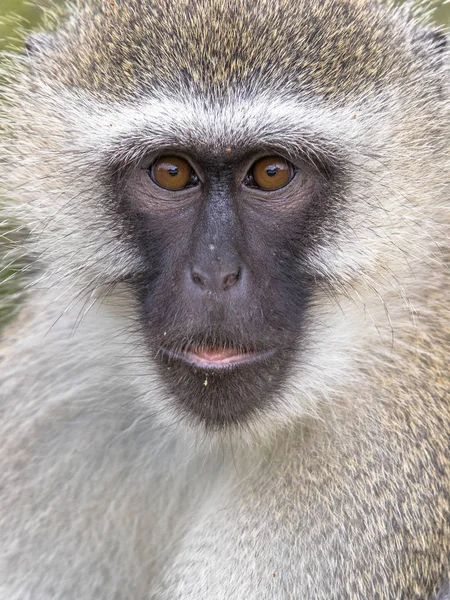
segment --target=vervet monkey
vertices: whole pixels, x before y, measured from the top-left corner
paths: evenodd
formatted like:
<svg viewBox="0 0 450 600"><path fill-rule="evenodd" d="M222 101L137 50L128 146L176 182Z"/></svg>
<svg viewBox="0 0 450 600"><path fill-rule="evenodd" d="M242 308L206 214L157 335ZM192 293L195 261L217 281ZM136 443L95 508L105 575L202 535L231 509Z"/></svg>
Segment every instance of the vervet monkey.
<svg viewBox="0 0 450 600"><path fill-rule="evenodd" d="M355 0L88 0L73 6L43 34L30 37L23 54L5 60L2 112L1 181L5 216L29 230L28 242L16 250L29 256L24 306L2 341L0 456L0 600L448 600L447 580L450 556L450 446L448 204L450 179L449 58L445 33L430 24L426 9Z"/></svg>

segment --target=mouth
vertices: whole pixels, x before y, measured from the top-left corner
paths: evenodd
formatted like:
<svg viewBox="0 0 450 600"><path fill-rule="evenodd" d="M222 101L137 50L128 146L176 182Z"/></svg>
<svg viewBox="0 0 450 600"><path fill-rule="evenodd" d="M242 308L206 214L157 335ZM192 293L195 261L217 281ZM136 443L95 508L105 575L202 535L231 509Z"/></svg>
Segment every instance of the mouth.
<svg viewBox="0 0 450 600"><path fill-rule="evenodd" d="M273 356L276 352L277 348L268 349L261 352L238 350L231 348L207 347L197 347L176 351L163 347L161 349L163 355L168 359L181 361L193 367L205 370L229 370L236 367L247 365L266 360Z"/></svg>
<svg viewBox="0 0 450 600"><path fill-rule="evenodd" d="M271 404L280 386L289 363L286 348L280 344L263 346L251 341L246 344L229 338L220 340L199 335L197 339L178 343L176 338L159 346L155 357L165 388L173 401L187 415L211 429L219 430L239 424L243 424L254 414L262 411Z"/></svg>

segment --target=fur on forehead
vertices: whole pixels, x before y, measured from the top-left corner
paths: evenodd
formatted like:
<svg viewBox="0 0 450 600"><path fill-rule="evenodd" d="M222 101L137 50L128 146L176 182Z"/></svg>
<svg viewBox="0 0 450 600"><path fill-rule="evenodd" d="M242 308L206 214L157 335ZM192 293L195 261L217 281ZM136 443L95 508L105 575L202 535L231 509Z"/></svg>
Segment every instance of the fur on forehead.
<svg viewBox="0 0 450 600"><path fill-rule="evenodd" d="M420 26L406 8L395 8L361 0L325 0L321 2L281 0L120 0L109 2L102 0L89 0L69 18L41 58L41 73L68 86L87 89L103 98L120 99L139 96L143 92L156 89L175 90L196 89L200 94L220 92L242 82L252 85L281 89L307 90L326 96L334 96L344 100L358 94L377 93L380 87L401 80L413 79L421 62L414 48L415 29Z"/></svg>
<svg viewBox="0 0 450 600"><path fill-rule="evenodd" d="M231 95L219 104L193 95L143 98L134 102L98 102L79 92L76 97L61 90L58 101L64 104L65 118L77 123L78 141L88 153L90 147L101 162L108 156L112 163L134 164L149 153L154 154L168 149L205 154L211 157L234 157L246 152L266 150L281 152L293 157L309 158L315 163L325 162L330 165L363 150L360 142L370 135L371 143L386 142L392 119L386 108L397 92L393 90L374 99L356 102L342 106L330 104L313 97L301 99L288 96L280 97L268 92L261 92L250 97L245 93ZM81 102L84 106L82 122L78 117Z"/></svg>

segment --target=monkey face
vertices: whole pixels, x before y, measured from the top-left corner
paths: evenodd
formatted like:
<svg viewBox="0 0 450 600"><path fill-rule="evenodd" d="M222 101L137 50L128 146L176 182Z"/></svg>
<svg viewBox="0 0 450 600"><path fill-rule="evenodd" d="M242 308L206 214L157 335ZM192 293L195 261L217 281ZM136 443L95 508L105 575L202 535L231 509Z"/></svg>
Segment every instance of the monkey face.
<svg viewBox="0 0 450 600"><path fill-rule="evenodd" d="M212 21L222 25L205 36L204 3L170 3L170 10L157 11L152 3L128 0L126 13L105 2L81 13L77 21L68 20L67 32L49 40L45 51L34 52L33 66L11 94L10 135L1 182L18 201L17 217L30 225L32 247L44 267L42 279L68 295L67 319L78 297L89 306L106 296L116 311L113 332L125 354L135 351L146 358L139 374L143 401L164 412L167 400L188 418L213 430L260 421L289 423L306 412L315 413L317 404L364 370L354 368L374 338L390 341L409 324L414 300L415 269L436 259L436 212L446 194L447 151L440 125L448 122L439 52L418 67L409 32L398 36L396 22L366 3L346 3L343 11L312 11L310 2L211 3ZM138 331L133 350L122 330L138 320ZM430 76L430 59L436 68L436 77ZM155 386L153 366L160 372Z"/></svg>
<svg viewBox="0 0 450 600"><path fill-rule="evenodd" d="M100 105L84 95L85 119L79 120L80 96L61 92L57 97L63 108L58 113L41 98L40 114L49 114L47 124L30 109L27 117L34 128L24 160L15 167L14 176L23 182L21 191L38 253L50 266L45 275L59 286L75 279L80 299L106 297L114 313L112 337L122 345L125 363L130 355L139 356L139 402L156 410L163 420L202 424L209 431L239 426L271 432L274 425L316 411L317 403L343 389L348 373L359 376L355 365L372 335L391 341L392 324L410 322L409 307L398 304L398 282L410 281L411 259L422 245L424 227L434 227L425 207L435 204L439 188L431 184L435 173L424 164L392 158L398 145L393 123L379 118L379 99L335 107L299 92L284 91L282 97L240 85L237 89L201 99L175 90L161 97ZM60 136L41 146L43 127L61 128L60 114L78 127L69 133L62 153ZM406 198L416 198L420 182L423 218L412 221ZM122 333L132 323L131 336ZM411 128L411 144L418 143ZM395 174L397 185L387 184ZM79 330L78 308L74 328Z"/></svg>
<svg viewBox="0 0 450 600"><path fill-rule="evenodd" d="M208 154L173 150L146 158L131 173L123 175L119 197L120 212L132 234L147 269L133 283L140 302L142 327L152 356L158 366L160 375L181 409L212 429L245 422L256 413L266 410L279 390L299 347L306 344L305 318L314 281L305 267L308 247L317 236L317 218L329 180L323 170L300 158L293 162L276 153L232 149L226 146ZM313 206L315 218L311 220Z"/></svg>

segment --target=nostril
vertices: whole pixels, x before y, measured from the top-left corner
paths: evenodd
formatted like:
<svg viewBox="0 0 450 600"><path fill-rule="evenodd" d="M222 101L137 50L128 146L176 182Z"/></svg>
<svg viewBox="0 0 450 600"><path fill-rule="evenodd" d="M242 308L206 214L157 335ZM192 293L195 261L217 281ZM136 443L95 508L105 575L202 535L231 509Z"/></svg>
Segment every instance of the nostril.
<svg viewBox="0 0 450 600"><path fill-rule="evenodd" d="M219 293L228 290L237 284L242 278L242 272L240 267L234 268L230 267L222 269L217 269L217 265L213 265L214 269L211 274L197 266L189 268L189 273L190 281L198 288L212 292Z"/></svg>
<svg viewBox="0 0 450 600"><path fill-rule="evenodd" d="M194 284L203 287L207 284L204 277L196 271L191 271L191 277Z"/></svg>
<svg viewBox="0 0 450 600"><path fill-rule="evenodd" d="M227 274L223 279L222 282L224 290L228 289L233 286L239 281L241 273L241 271L239 268L236 272Z"/></svg>

